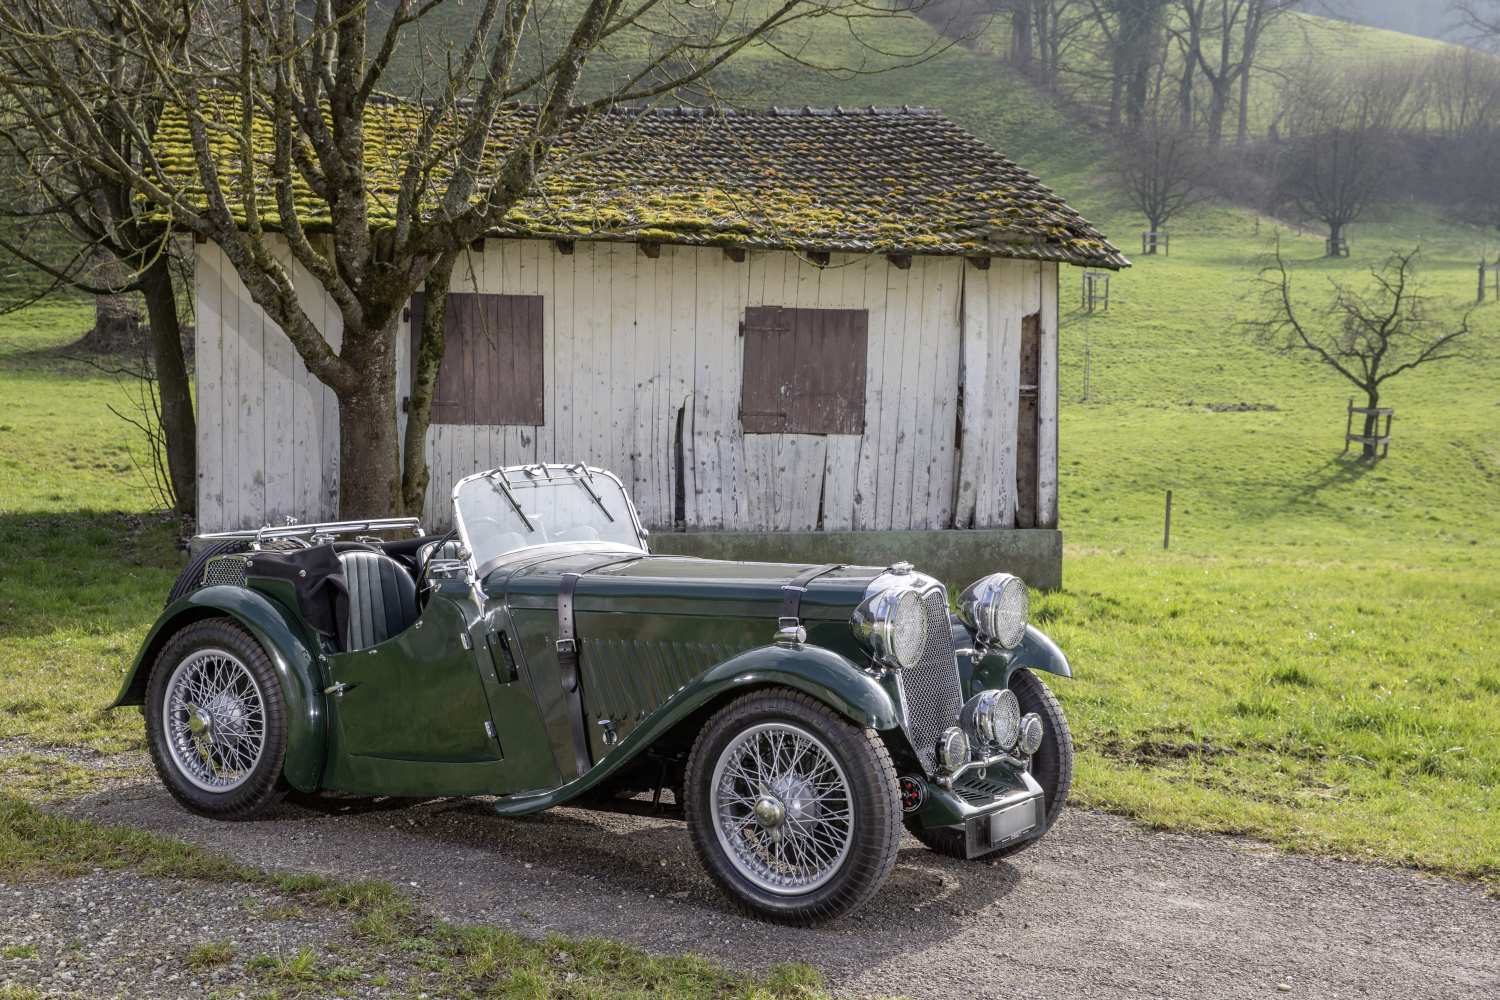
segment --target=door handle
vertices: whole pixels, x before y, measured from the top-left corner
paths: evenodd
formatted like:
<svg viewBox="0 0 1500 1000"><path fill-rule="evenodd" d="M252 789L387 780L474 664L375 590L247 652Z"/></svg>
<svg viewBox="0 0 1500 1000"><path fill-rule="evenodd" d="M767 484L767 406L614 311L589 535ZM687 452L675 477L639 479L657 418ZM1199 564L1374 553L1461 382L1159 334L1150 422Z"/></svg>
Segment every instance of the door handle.
<svg viewBox="0 0 1500 1000"><path fill-rule="evenodd" d="M504 631L492 631L486 634L486 641L497 682L504 684L515 683L519 678L519 670L514 656L509 646L507 635Z"/></svg>

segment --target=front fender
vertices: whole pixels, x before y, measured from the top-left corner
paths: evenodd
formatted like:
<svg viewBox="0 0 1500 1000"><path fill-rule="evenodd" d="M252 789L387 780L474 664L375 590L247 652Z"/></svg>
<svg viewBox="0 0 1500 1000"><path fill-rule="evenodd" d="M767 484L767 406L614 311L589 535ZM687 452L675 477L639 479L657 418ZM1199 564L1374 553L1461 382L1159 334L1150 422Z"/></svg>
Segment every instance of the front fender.
<svg viewBox="0 0 1500 1000"><path fill-rule="evenodd" d="M726 696L765 687L782 687L800 691L820 700L855 724L882 731L899 727L901 718L892 697L876 680L845 657L821 647L768 645L751 649L722 662L691 681L635 728L603 761L572 782L543 794L502 800L493 807L501 815L520 815L536 812L570 800L609 779L662 736L707 705Z"/></svg>
<svg viewBox="0 0 1500 1000"><path fill-rule="evenodd" d="M1010 675L1016 669L1024 667L1068 678L1073 676L1067 657L1052 639L1032 625L1028 625L1022 641L1014 650L989 650L972 668L972 681L969 688L971 694L985 688L1003 688L1008 686Z"/></svg>
<svg viewBox="0 0 1500 1000"><path fill-rule="evenodd" d="M315 791L319 786L326 748L324 700L314 655L295 616L264 595L244 587L214 586L197 590L167 607L147 636L110 708L143 704L150 671L161 648L180 629L193 622L216 617L229 617L252 634L268 655L279 678L286 710L288 740L284 771L287 782L300 791Z"/></svg>

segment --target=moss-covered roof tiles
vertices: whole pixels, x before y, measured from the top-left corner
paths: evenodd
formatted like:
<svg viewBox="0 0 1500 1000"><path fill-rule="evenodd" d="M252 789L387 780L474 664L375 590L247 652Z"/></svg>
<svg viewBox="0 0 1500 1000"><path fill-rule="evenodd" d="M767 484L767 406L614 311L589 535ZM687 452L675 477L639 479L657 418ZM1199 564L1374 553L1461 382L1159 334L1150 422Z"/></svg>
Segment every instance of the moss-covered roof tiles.
<svg viewBox="0 0 1500 1000"><path fill-rule="evenodd" d="M617 109L597 117L559 145L533 192L513 209L496 235L596 239L623 239L752 248L993 256L1045 260L1113 268L1129 265L1118 250L1038 179L933 110L909 108L783 109L734 114L687 109ZM390 223L406 144L415 133L420 108L402 102L382 102L367 111L367 179L373 198L372 224ZM167 116L158 134L159 156L187 184L194 170L184 119ZM517 107L499 118L486 159L495 163L529 128L532 111ZM297 192L305 227L328 224L327 208L304 187ZM235 155L227 138L221 141L221 169L233 170ZM260 200L263 213L274 208L268 191ZM226 188L234 189L233 173L225 173Z"/></svg>

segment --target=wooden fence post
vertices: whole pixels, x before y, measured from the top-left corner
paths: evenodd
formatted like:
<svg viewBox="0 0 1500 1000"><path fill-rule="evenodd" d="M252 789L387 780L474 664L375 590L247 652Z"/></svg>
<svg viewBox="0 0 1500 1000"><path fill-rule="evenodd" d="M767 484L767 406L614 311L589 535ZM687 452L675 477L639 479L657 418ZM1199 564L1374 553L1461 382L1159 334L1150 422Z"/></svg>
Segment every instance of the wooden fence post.
<svg viewBox="0 0 1500 1000"><path fill-rule="evenodd" d="M1163 549L1168 551L1170 540L1171 519L1172 507L1172 490L1166 490L1163 542Z"/></svg>

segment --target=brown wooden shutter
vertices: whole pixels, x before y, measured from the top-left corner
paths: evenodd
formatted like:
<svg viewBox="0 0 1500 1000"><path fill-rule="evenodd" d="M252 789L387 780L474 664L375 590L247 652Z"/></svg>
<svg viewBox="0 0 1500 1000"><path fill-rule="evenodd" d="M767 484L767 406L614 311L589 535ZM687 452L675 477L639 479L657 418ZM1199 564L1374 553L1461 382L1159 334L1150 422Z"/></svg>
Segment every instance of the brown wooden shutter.
<svg viewBox="0 0 1500 1000"><path fill-rule="evenodd" d="M868 325L868 310L791 308L758 305L745 312L741 412L744 433L863 434L864 427Z"/></svg>
<svg viewBox="0 0 1500 1000"><path fill-rule="evenodd" d="M1040 374L1041 318L1038 312L1024 317L1022 322L1019 378L1020 384L1017 435L1016 488L1016 521L1018 528L1036 527L1038 514L1039 462L1038 444L1039 438L1038 386Z"/></svg>
<svg viewBox="0 0 1500 1000"><path fill-rule="evenodd" d="M445 350L434 393L432 416L433 424L538 426L545 423L542 296L449 293L445 317ZM412 358L416 358L425 303L422 294L414 295L411 306Z"/></svg>

